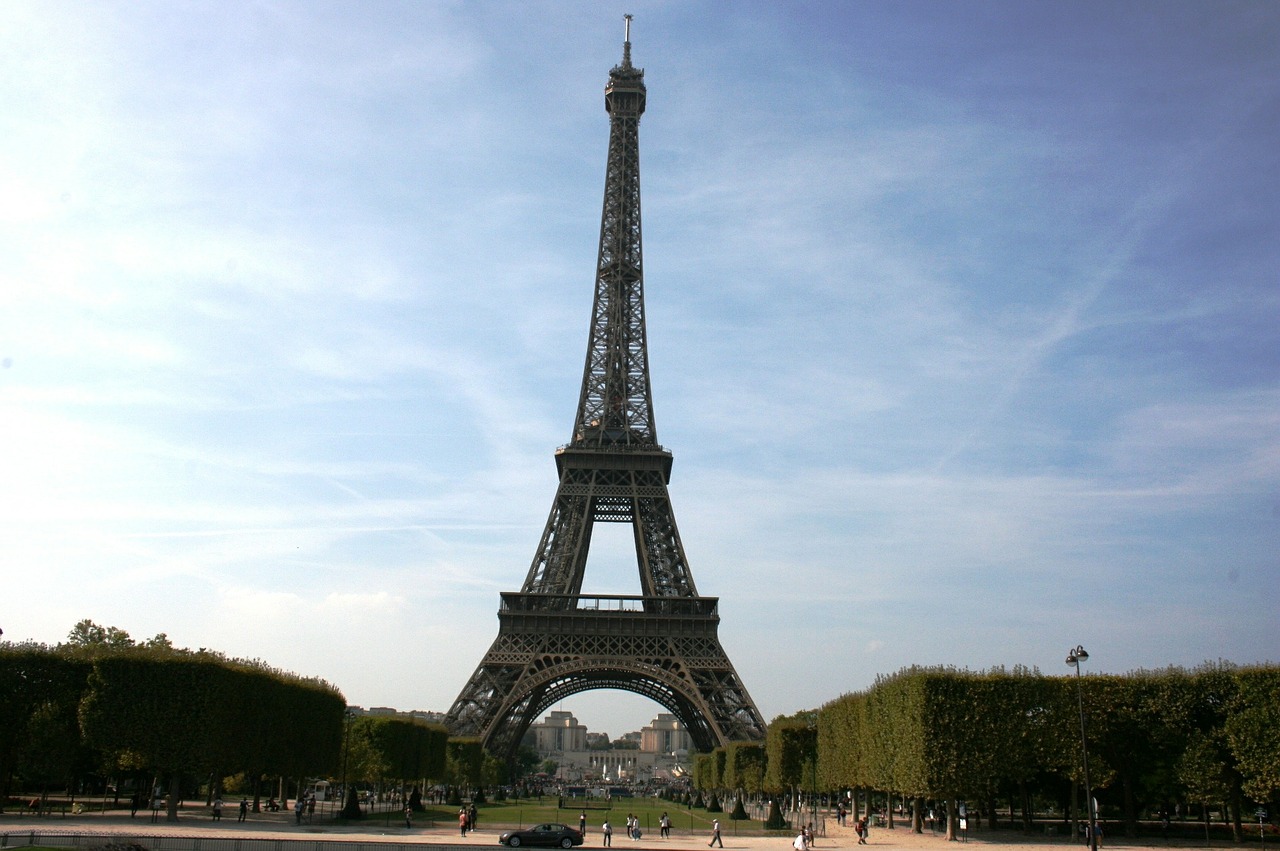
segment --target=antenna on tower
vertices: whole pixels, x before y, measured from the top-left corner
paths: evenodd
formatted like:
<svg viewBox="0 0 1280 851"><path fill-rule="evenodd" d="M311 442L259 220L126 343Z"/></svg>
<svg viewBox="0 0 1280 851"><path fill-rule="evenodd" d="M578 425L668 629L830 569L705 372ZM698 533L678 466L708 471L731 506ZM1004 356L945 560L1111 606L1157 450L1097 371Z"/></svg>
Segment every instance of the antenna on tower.
<svg viewBox="0 0 1280 851"><path fill-rule="evenodd" d="M633 15L629 14L624 14L624 46L623 67L630 67L631 63L630 56L630 30Z"/></svg>

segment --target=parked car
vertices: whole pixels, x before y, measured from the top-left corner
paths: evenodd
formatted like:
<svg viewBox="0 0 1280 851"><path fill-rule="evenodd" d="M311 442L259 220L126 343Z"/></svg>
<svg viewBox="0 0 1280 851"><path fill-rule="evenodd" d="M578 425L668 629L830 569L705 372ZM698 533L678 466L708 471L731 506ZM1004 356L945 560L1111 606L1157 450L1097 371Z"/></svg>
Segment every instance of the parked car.
<svg viewBox="0 0 1280 851"><path fill-rule="evenodd" d="M584 834L578 830L560 823L546 823L534 826L528 829L503 832L499 838L499 843L511 847L518 847L522 845L550 847L558 847L567 849L584 844Z"/></svg>

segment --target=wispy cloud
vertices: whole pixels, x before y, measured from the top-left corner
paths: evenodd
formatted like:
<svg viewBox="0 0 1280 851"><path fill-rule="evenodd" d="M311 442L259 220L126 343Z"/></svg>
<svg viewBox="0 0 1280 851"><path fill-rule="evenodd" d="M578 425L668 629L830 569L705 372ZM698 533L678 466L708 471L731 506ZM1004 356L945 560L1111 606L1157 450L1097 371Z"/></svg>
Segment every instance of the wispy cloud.
<svg viewBox="0 0 1280 851"><path fill-rule="evenodd" d="M1201 591L1238 614L1278 575L1274 530L1280 473L1275 119L1276 57L1240 37L1276 25L1271 9L1238 7L1209 21L1173 13L1151 28L1124 9L1097 16L1027 6L989 25L982 16L894 7L815 7L802 21L755 2L730 16L700 3L639 15L633 45L651 90L642 129L647 303L658 431L677 457L671 492L699 590L721 598L722 639L767 717L825 701L903 663L1059 665L1061 644L1085 640L1110 669L1252 656L1280 643L1274 623L1186 604ZM584 355L608 129L599 89L620 54L620 17L397 4L362 13L284 3L234 11L111 4L44 6L15 2L0 13L0 463L10 495L0 516L0 569L15 579L4 636L55 641L83 617L328 677L360 703L444 710L495 635L497 592L520 586L556 488L552 449L568 438ZM592 727L618 733L646 722L654 707L609 697L569 705ZM609 586L636 582L625 534L607 530L589 567ZM436 677L403 677L403 653L352 655L351 648L451 648ZM836 672L816 646L848 654Z"/></svg>

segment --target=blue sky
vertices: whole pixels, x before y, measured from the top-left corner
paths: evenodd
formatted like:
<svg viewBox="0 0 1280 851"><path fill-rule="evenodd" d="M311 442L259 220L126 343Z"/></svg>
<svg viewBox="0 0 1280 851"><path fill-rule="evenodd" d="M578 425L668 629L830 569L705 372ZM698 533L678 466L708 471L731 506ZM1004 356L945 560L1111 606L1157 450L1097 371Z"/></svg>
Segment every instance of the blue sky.
<svg viewBox="0 0 1280 851"><path fill-rule="evenodd" d="M80 618L329 679L355 704L445 711L496 635L499 592L519 590L556 490L553 449L569 439L585 353L608 129L601 89L621 54L623 12L634 13L633 56L650 89L641 137L648 328L658 437L676 456L670 494L699 592L721 598L721 639L765 717L816 706L909 664L1032 666L1062 674L1067 647L1085 644L1093 671L1280 659L1280 144L1280 6L1270 2L994 3L5 3L0 6L0 461L0 623L5 639L58 642ZM627 528L598 527L584 591L638 593ZM564 704L592 729L617 735L647 723L658 707L635 696L593 691Z"/></svg>

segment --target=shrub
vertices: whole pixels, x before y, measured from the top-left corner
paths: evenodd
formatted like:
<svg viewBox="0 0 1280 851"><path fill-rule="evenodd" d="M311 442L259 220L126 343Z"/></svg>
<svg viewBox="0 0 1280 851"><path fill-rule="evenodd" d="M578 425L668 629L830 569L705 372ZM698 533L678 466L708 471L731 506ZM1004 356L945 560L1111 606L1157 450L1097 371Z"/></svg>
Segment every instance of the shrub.
<svg viewBox="0 0 1280 851"><path fill-rule="evenodd" d="M770 802L769 815L764 825L766 829L775 830L781 830L788 827L788 823L783 817L779 806L776 799Z"/></svg>

